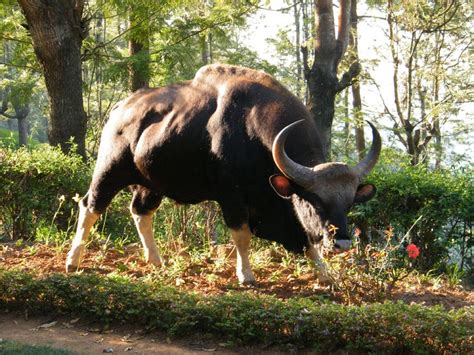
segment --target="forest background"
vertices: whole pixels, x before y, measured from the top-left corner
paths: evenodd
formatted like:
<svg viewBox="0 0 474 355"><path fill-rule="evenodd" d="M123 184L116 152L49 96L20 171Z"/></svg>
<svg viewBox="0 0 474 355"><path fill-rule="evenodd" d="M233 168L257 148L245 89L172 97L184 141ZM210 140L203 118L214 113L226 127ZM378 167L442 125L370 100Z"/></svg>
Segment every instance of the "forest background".
<svg viewBox="0 0 474 355"><path fill-rule="evenodd" d="M100 324L103 331L118 323L167 332L167 336L217 335L219 347L239 345L282 346L311 349L322 352L400 353L469 353L473 343L474 218L472 17L473 3L466 0L288 0L270 1L248 0L0 0L0 310L7 312L20 311L22 318L38 314L61 314ZM363 206L356 206L348 213L354 242L352 250L326 259L331 280L330 288L316 282L309 261L261 239L252 240L251 263L259 284L249 288L237 284L229 237L216 203L208 202L193 206L180 206L165 198L154 218L154 235L167 267L153 268L145 263L129 210L130 194L120 193L93 228L79 273L64 274L65 257L77 224L77 203L87 190L98 148L101 131L114 104L136 90L191 79L202 65L221 62L264 70L277 78L306 104L333 159L353 164L366 154L365 119L374 123L384 137L381 157L366 181L377 186L377 196Z"/></svg>
<svg viewBox="0 0 474 355"><path fill-rule="evenodd" d="M472 129L473 125L472 54L472 3L458 0L430 1L307 1L213 1L75 0L63 1L52 7L40 0L3 0L0 6L0 132L6 177L2 218L3 234L11 240L38 234L39 212L29 211L7 191L10 184L26 183L23 170L16 176L6 165L18 158L13 152L19 145L35 150L42 142L60 146L63 153L76 152L91 164L96 156L101 130L114 104L139 88L159 86L190 79L201 66L217 62L241 65L266 71L282 82L308 106L322 134L323 142L331 152L333 160L356 161L365 154L364 119L374 122L383 134L384 150L378 174L374 173L371 178L379 184L379 199L353 215L354 222L358 220L367 241L370 237L369 225L378 230L379 235L391 225L404 233L418 220L420 226L412 231L413 239L424 249L425 270L453 257L463 268L472 264ZM80 183L71 182L71 189L65 189L66 195L83 194L85 189ZM56 206L50 206L47 219L52 220ZM125 224L117 221L115 230ZM50 194L57 194L53 184ZM388 213L384 206L393 206Z"/></svg>

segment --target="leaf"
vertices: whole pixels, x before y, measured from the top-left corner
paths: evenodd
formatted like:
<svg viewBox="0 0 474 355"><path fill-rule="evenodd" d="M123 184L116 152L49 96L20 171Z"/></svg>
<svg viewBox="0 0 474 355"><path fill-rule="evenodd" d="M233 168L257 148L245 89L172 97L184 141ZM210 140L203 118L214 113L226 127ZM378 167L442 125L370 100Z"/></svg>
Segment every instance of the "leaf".
<svg viewBox="0 0 474 355"><path fill-rule="evenodd" d="M44 329L52 327L57 324L57 321L52 321L54 322L47 323L41 324L43 325L38 326L38 329Z"/></svg>

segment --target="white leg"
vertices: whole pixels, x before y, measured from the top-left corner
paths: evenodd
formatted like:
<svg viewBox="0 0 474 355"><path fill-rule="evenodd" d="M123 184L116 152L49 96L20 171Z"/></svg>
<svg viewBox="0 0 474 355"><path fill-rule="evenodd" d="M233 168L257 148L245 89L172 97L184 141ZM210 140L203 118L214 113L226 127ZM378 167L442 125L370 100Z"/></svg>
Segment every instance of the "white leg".
<svg viewBox="0 0 474 355"><path fill-rule="evenodd" d="M310 244L310 246L306 249L305 253L308 258L313 261L313 262L315 266L315 275L316 273L318 279L322 282L326 282L330 281L330 280L328 276L326 264L324 262L321 253L321 247L319 244L316 248L314 245Z"/></svg>
<svg viewBox="0 0 474 355"><path fill-rule="evenodd" d="M86 243L92 226L96 222L100 215L95 213L83 204L83 200L79 204L79 215L78 224L75 236L73 239L71 248L67 256L66 263L66 272L76 271L79 267L82 256L84 249L85 243Z"/></svg>
<svg viewBox="0 0 474 355"><path fill-rule="evenodd" d="M146 262L152 264L156 266L161 266L162 264L160 254L154 239L153 230L153 213L145 215L140 215L135 212L132 207L131 211L138 233L144 249L144 254Z"/></svg>
<svg viewBox="0 0 474 355"><path fill-rule="evenodd" d="M249 247L252 234L247 224L244 224L241 228L237 229L231 229L231 235L237 250L237 266L236 271L238 279L241 284L254 284L256 280L252 272L249 260Z"/></svg>

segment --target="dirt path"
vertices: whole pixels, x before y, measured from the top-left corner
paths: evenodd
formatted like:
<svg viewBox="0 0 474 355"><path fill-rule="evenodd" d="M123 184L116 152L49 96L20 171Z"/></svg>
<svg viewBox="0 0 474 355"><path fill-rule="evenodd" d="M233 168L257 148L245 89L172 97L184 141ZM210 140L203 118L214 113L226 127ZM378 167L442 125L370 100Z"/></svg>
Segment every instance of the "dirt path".
<svg viewBox="0 0 474 355"><path fill-rule="evenodd" d="M226 348L226 344L220 344L210 340L186 339L177 341L168 339L165 335L153 334L141 335L138 328L126 328L122 327L103 332L92 325L66 318L58 318L54 320L45 318L33 318L26 320L21 317L9 314L1 314L0 319L0 338L4 340L11 340L21 343L33 345L47 345L55 348L71 350L79 353L96 354L102 354L112 350L113 353L136 354L202 354L206 353L219 354L237 354L241 353L264 354L275 354L275 350L271 352L248 348L232 349Z"/></svg>

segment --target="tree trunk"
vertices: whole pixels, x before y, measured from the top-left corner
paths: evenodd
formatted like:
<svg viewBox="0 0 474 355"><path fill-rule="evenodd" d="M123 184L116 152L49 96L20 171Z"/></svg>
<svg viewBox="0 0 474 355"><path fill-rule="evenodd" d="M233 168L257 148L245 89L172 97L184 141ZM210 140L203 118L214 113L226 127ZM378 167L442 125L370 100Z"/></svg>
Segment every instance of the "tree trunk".
<svg viewBox="0 0 474 355"><path fill-rule="evenodd" d="M302 6L303 5L299 5L298 0L293 0L293 8L294 12L293 12L295 24L295 47L296 69L296 74L297 78L296 85L296 92L297 96L301 98L303 97L302 86L302 75L303 71L302 64L301 54L300 50L301 46L301 35L300 14Z"/></svg>
<svg viewBox="0 0 474 355"><path fill-rule="evenodd" d="M132 60L129 67L130 89L133 92L142 88L148 88L150 79L150 66L149 39L149 34L146 32L137 37L132 35L132 36L129 40L129 55ZM130 19L129 28L132 29L138 26L138 23L144 21L138 18L138 11L134 11L133 5L130 11Z"/></svg>
<svg viewBox="0 0 474 355"><path fill-rule="evenodd" d="M359 81L356 81L352 86L353 109L355 128L354 127L355 133L356 148L359 160L362 160L365 154L365 139L364 135L362 105L360 87ZM353 53L353 61L359 64L358 47L358 24L357 5L357 1L351 1L351 33L349 43L352 47Z"/></svg>
<svg viewBox="0 0 474 355"><path fill-rule="evenodd" d="M77 145L78 153L85 157L85 138L87 121L83 106L81 60L81 47L85 32L82 27L81 19L85 0L63 0L59 1L37 0L18 0L28 23L28 27L32 37L35 52L43 68L46 85L50 102L50 116L48 133L50 144L59 145L64 152L69 152L71 148L70 139Z"/></svg>
<svg viewBox="0 0 474 355"><path fill-rule="evenodd" d="M339 8L338 29L336 38L332 0L315 0L314 3L316 16L315 17L315 52L313 64L310 69L308 65L307 53L303 52L305 68L305 77L307 82L309 93L308 105L317 126L327 158L329 158L331 151L331 132L335 109L335 102L336 94L349 85L353 77L348 74L340 82L337 76L337 69L340 61L348 45L350 12L350 0L341 0ZM353 74L357 75L358 71L353 70Z"/></svg>
<svg viewBox="0 0 474 355"><path fill-rule="evenodd" d="M15 117L17 119L18 125L19 142L19 146L27 146L28 135L28 122L27 118L29 114L30 110L28 105L18 103L14 103Z"/></svg>
<svg viewBox="0 0 474 355"><path fill-rule="evenodd" d="M26 117L21 117L23 118L17 117L18 123L19 144L21 146L27 146L28 132L28 123Z"/></svg>
<svg viewBox="0 0 474 355"><path fill-rule="evenodd" d="M131 93L142 88L148 88L149 86L150 75L149 64L149 51L148 44L144 44L134 39L129 39L129 51L130 57L135 57L133 61L131 62L129 71L130 75L130 87Z"/></svg>

